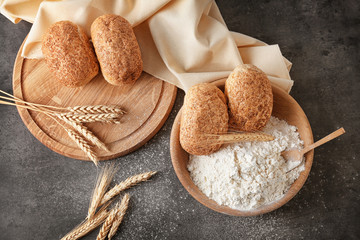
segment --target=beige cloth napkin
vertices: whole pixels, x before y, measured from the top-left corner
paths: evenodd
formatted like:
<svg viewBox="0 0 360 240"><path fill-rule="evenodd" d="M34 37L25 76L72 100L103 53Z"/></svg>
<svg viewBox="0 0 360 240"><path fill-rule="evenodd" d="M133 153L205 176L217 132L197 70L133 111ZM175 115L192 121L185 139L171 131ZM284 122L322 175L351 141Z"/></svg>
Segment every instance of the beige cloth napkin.
<svg viewBox="0 0 360 240"><path fill-rule="evenodd" d="M89 35L90 25L96 17L108 13L112 13L120 15L127 19L132 25L141 49L145 71L163 80L174 84L185 91L195 84L202 82L209 82L227 77L232 70L240 63L251 63L262 69L269 77L272 83L289 92L293 84L289 74L291 63L283 57L278 45L268 45L256 39L242 34L229 31L214 0L211 0L90 0L44 1L38 0L0 0L0 12L16 24L22 19L33 23L22 52L22 57L33 58L42 58L41 45L41 37L44 32L52 23L62 20L69 20L85 28Z"/></svg>

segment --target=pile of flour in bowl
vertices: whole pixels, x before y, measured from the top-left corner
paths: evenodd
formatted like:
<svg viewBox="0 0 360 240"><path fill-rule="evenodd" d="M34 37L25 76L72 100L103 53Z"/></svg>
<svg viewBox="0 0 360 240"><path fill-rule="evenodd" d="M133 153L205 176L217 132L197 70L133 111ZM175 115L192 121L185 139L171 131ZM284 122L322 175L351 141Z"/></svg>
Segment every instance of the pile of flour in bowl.
<svg viewBox="0 0 360 240"><path fill-rule="evenodd" d="M262 131L274 136L275 140L268 142L248 142L232 144L223 146L220 150L212 154L199 156L190 155L188 166L188 170L193 181L203 193L221 205L225 205L235 209L244 210L250 210L279 199L287 192L293 182L297 179L299 175L304 169L304 164L286 174L286 163L280 154L282 151L294 148L301 149L303 144L295 127L288 124L284 121L280 120L275 117L272 117Z"/></svg>

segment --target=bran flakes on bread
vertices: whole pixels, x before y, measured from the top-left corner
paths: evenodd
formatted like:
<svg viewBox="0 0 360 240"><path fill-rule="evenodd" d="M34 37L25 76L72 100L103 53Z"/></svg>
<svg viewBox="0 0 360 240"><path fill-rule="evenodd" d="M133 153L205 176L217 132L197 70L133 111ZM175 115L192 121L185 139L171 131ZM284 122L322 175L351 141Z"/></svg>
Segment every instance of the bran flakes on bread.
<svg viewBox="0 0 360 240"><path fill-rule="evenodd" d="M128 21L120 16L112 14L107 14L99 17L91 24L91 34L92 40L102 73L106 81L113 85L118 85L133 84L140 76L142 72L143 66L140 49L136 37L130 24Z"/></svg>
<svg viewBox="0 0 360 240"><path fill-rule="evenodd" d="M216 134L228 131L228 115L225 96L221 90L214 85L207 83L202 83L194 86L189 89L185 97L181 115L180 132L180 143L184 150L193 155L205 155L217 151L221 146L221 144L212 145L208 144L204 144L208 140L206 134Z"/></svg>
<svg viewBox="0 0 360 240"><path fill-rule="evenodd" d="M264 127L271 117L273 105L273 97L271 85L269 80L264 72L255 66L250 64L244 64L235 68L228 78L225 83L225 94L228 100L229 114L229 124L230 126L242 131L257 131Z"/></svg>
<svg viewBox="0 0 360 240"><path fill-rule="evenodd" d="M47 65L57 80L67 87L78 87L86 84L98 74L99 68L95 53L84 30L77 25L69 21L61 21L55 23L49 27L43 36L42 41L42 51Z"/></svg>

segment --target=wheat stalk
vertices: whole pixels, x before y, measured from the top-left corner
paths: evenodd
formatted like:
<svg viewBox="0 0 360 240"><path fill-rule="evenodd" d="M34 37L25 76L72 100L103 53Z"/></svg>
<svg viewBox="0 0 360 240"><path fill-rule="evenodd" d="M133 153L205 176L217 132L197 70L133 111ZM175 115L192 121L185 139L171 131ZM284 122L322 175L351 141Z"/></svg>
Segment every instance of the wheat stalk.
<svg viewBox="0 0 360 240"><path fill-rule="evenodd" d="M30 105L32 104L24 105L23 105L16 103L9 102L0 100L0 104L9 105L18 107L39 112L50 115L48 110L43 110L38 108L38 107Z"/></svg>
<svg viewBox="0 0 360 240"><path fill-rule="evenodd" d="M79 146L81 150L85 152L90 159L91 160L92 160L97 167L98 159L96 155L87 141L76 132L64 127L65 130L68 134L71 139Z"/></svg>
<svg viewBox="0 0 360 240"><path fill-rule="evenodd" d="M207 138L203 142L204 145L214 145L226 143L226 144L231 143L239 142L258 141L270 141L274 140L274 136L270 135L260 132L249 132L237 133L232 132L228 133L210 134L203 134L203 136Z"/></svg>
<svg viewBox="0 0 360 240"><path fill-rule="evenodd" d="M119 118L119 114L115 113L110 113L90 114L82 114L64 113L57 113L56 116L62 120L67 119L68 121L72 121L80 123L100 122L113 123L119 123L121 122L117 119Z"/></svg>
<svg viewBox="0 0 360 240"><path fill-rule="evenodd" d="M135 185L140 182L148 180L149 178L155 174L156 174L156 171L151 171L149 172L148 172L129 177L124 181L116 185L105 194L101 200L100 205L99 203L100 206L104 204L117 195L122 191L131 187Z"/></svg>
<svg viewBox="0 0 360 240"><path fill-rule="evenodd" d="M129 194L125 194L121 201L119 208L120 209L115 218L108 234L108 239L111 240L112 237L114 236L124 217L127 209L128 209L128 206L130 198Z"/></svg>
<svg viewBox="0 0 360 240"><path fill-rule="evenodd" d="M120 206L118 202L113 209L110 212L108 216L102 226L100 230L96 239L97 240L104 240L106 237L116 217L116 216L120 210Z"/></svg>
<svg viewBox="0 0 360 240"><path fill-rule="evenodd" d="M0 99L4 99L9 101L13 101L15 103L9 104L11 102L7 102L1 101L1 103L10 105L14 105L18 107L21 106L25 106L29 108L27 109L38 111L43 111L49 113L58 113L54 110L50 110L49 108L60 109L62 109L61 108L50 106L39 104L31 103L18 98L13 97L13 98L8 97L0 96ZM18 104L20 103L24 104L22 105Z"/></svg>
<svg viewBox="0 0 360 240"><path fill-rule="evenodd" d="M71 240L78 239L84 236L95 229L96 228L103 223L108 216L109 216L109 211L105 208L101 208L98 212L92 219L88 219L86 220L75 228L70 232L64 236L61 240Z"/></svg>
<svg viewBox="0 0 360 240"><path fill-rule="evenodd" d="M80 123L75 122L70 120L66 118L62 119L68 124L70 125L81 134L89 141L94 144L98 147L108 152L109 152L109 150L105 144L101 141L85 126Z"/></svg>
<svg viewBox="0 0 360 240"><path fill-rule="evenodd" d="M100 203L103 197L117 170L117 166L116 168L112 163L112 165L108 165L103 168L100 173L97 179L97 181L93 192L88 211L88 215L87 218L90 219L93 217L97 209L100 205Z"/></svg>
<svg viewBox="0 0 360 240"><path fill-rule="evenodd" d="M67 110L74 113L81 114L93 114L110 113L123 114L126 112L120 108L116 106L97 105L83 105L85 106L80 106L68 107Z"/></svg>
<svg viewBox="0 0 360 240"><path fill-rule="evenodd" d="M0 94L1 93L10 97L11 98L5 98L7 97L0 96L0 98L6 99L12 101L21 102L21 103L37 107L40 107L51 108L59 110L66 110L66 108L53 106L40 104L32 103L25 101L8 93L4 91L0 90ZM48 109L47 109L45 110L52 111Z"/></svg>

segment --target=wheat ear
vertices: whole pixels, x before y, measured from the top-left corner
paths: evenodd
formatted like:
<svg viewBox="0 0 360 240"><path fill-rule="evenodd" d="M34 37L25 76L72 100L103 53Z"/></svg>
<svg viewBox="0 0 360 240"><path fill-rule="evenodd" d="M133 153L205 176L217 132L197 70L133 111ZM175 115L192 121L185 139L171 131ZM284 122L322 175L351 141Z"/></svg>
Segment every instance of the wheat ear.
<svg viewBox="0 0 360 240"><path fill-rule="evenodd" d="M70 125L77 131L81 134L89 141L98 147L108 152L109 152L109 150L105 144L101 141L85 126L83 124L68 120L67 118L62 119L68 124Z"/></svg>
<svg viewBox="0 0 360 240"><path fill-rule="evenodd" d="M149 178L155 174L157 173L153 171L148 172L144 173L129 177L124 181L116 185L105 194L101 200L100 205L100 206L104 204L117 195L122 191L131 187L135 185L140 182L148 180Z"/></svg>
<svg viewBox="0 0 360 240"><path fill-rule="evenodd" d="M103 208L98 211L98 212L92 219L88 219L86 220L75 228L70 232L64 236L61 240L71 240L78 239L84 236L95 229L96 228L103 223L108 216L109 215L109 211L107 209Z"/></svg>
<svg viewBox="0 0 360 240"><path fill-rule="evenodd" d="M99 175L93 192L88 211L88 215L87 218L90 219L93 217L97 209L100 205L100 203L114 176L117 170L117 166L116 168L112 163L112 165L108 165L104 167L101 171Z"/></svg>
<svg viewBox="0 0 360 240"><path fill-rule="evenodd" d="M119 114L113 113L90 114L82 114L64 113L58 113L54 115L63 120L66 119L70 121L72 121L82 123L98 122L113 123L119 123L121 122L117 119L119 118Z"/></svg>
<svg viewBox="0 0 360 240"><path fill-rule="evenodd" d="M90 159L91 160L92 160L97 167L98 159L96 155L87 141L76 132L67 128L64 128L68 134L71 139L76 142L76 143L80 148L81 150L85 152Z"/></svg>
<svg viewBox="0 0 360 240"><path fill-rule="evenodd" d="M115 235L117 230L121 223L125 215L126 211L128 208L128 206L130 198L129 194L125 194L121 201L119 208L120 209L115 218L108 234L108 239L111 240L111 238Z"/></svg>
<svg viewBox="0 0 360 240"><path fill-rule="evenodd" d="M104 240L106 237L114 221L116 216L120 210L118 202L113 209L110 212L108 216L100 229L99 233L96 239L97 240Z"/></svg>
<svg viewBox="0 0 360 240"><path fill-rule="evenodd" d="M126 112L119 107L115 106L97 105L83 105L85 106L80 106L68 107L67 110L74 113L81 114L91 114L110 113L123 114Z"/></svg>

